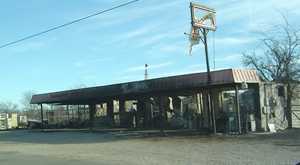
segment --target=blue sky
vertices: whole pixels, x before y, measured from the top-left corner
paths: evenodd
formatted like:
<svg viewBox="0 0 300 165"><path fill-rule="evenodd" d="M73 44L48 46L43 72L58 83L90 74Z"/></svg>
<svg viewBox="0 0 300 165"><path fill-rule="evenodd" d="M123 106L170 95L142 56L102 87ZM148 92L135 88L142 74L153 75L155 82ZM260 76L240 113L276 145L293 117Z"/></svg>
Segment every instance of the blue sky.
<svg viewBox="0 0 300 165"><path fill-rule="evenodd" d="M19 102L24 92L29 90L41 93L70 89L83 84L87 86L102 85L143 79L145 63L149 64L149 77L153 78L179 74L197 72L205 70L205 61L203 47L199 45L194 49L192 57L188 55L189 40L183 33L190 31L189 0L143 0L139 2L131 5L84 21L15 45L0 49L0 76L2 74L0 90L0 101L10 101ZM241 54L254 49L258 44L257 32L267 29L282 22L279 12L284 13L295 27L299 26L297 19L300 15L300 0L266 0L262 1L254 0L203 0L200 2L217 10L217 24L218 28L214 35L210 32L209 41L209 47L211 64L214 60L216 68L241 68ZM125 0L29 0L25 1L15 0L2 0L0 7L0 18L1 22L0 35L0 45L46 29L96 12L127 1ZM214 39L215 45L215 54L212 45Z"/></svg>

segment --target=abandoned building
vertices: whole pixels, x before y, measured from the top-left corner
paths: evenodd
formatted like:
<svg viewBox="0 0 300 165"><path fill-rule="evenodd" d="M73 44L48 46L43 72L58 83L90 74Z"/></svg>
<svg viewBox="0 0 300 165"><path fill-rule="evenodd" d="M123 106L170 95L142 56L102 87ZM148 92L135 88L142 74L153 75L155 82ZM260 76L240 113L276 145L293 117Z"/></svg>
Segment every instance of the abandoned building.
<svg viewBox="0 0 300 165"><path fill-rule="evenodd" d="M152 79L111 85L86 88L43 94L34 95L30 103L40 105L41 115L41 121L48 121L42 126L45 128L51 128L58 124L63 124L67 127L96 127L154 129L184 129L203 130L233 134L239 134L251 131L268 131L270 124L275 126L277 130L287 128L286 111L286 90L285 86L281 84L261 82L259 77L255 70L226 69L211 72L211 83L207 85L207 73L198 73ZM299 113L295 113L293 124L294 127L300 127Z"/></svg>
<svg viewBox="0 0 300 165"><path fill-rule="evenodd" d="M24 115L20 113L13 112L7 113L2 112L1 114L0 112L0 130L4 130L20 128L24 128L26 125L27 120L26 115Z"/></svg>

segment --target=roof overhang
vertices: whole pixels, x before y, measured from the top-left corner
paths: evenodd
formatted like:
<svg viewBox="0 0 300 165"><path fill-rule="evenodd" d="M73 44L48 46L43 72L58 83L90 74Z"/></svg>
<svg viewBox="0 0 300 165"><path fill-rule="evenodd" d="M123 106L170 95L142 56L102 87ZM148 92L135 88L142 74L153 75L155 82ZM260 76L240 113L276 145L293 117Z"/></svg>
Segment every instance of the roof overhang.
<svg viewBox="0 0 300 165"><path fill-rule="evenodd" d="M229 85L246 82L247 83L259 83L260 79L255 70L244 70L228 69L224 70L215 71L211 72L212 81L208 86L207 81L207 72L182 75L167 77L138 81L110 85L93 87L87 88L63 91L43 94L34 95L31 100L31 104L83 104L94 103L115 98L125 97L128 98L132 97L135 98L142 96L148 96L177 91L198 89L210 87L215 86Z"/></svg>

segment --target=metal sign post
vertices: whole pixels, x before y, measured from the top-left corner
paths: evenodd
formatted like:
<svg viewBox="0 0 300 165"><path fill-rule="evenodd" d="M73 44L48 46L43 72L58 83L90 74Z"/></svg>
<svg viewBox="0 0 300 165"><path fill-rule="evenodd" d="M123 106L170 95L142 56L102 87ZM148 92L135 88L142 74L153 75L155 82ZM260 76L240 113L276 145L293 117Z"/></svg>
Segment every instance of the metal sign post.
<svg viewBox="0 0 300 165"><path fill-rule="evenodd" d="M207 97L206 102L209 114L210 121L209 123L209 127L213 129L213 133L216 133L216 129L215 114L213 107L212 109L211 100L211 96L210 85L212 80L211 77L209 61L208 50L207 35L209 31L215 31L216 29L216 23L215 14L216 14L215 10L202 5L191 2L190 4L191 18L191 23L192 27L191 34L189 34L191 43L190 48L190 54L193 46L199 43L200 39L204 45L205 49L205 53L207 70L207 83L208 87L207 92ZM201 37L200 35L200 31L202 35Z"/></svg>

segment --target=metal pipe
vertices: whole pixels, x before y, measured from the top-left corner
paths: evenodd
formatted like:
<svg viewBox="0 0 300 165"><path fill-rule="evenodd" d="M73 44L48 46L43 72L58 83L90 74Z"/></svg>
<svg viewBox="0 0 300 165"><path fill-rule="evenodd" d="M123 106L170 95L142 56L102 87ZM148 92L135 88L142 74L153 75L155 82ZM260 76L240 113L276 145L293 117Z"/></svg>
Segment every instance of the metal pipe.
<svg viewBox="0 0 300 165"><path fill-rule="evenodd" d="M164 119L165 121L164 113L165 109L164 111L164 106L163 97L161 96L159 96L159 112L160 126L160 130L161 134L164 134Z"/></svg>
<svg viewBox="0 0 300 165"><path fill-rule="evenodd" d="M80 119L80 108L78 104L77 106L77 116L78 122Z"/></svg>
<svg viewBox="0 0 300 165"><path fill-rule="evenodd" d="M237 117L237 123L239 134L241 134L242 133L241 128L241 117L240 113L239 98L239 92L238 85L236 85L235 88L235 92L236 96L235 94L236 98L235 96L236 101L236 105Z"/></svg>
<svg viewBox="0 0 300 165"><path fill-rule="evenodd" d="M43 123L43 119L44 121L43 117L44 119L43 114L43 106L44 105L40 104L40 108L41 116L41 128L42 130L44 128Z"/></svg>
<svg viewBox="0 0 300 165"><path fill-rule="evenodd" d="M67 113L67 117L69 123L69 105L66 105Z"/></svg>
<svg viewBox="0 0 300 165"><path fill-rule="evenodd" d="M216 134L216 130L215 113L213 107L212 109L211 100L211 90L208 86L207 93L207 105L208 111L210 115L210 126L212 126L213 132L215 134ZM203 41L205 48L206 65L207 67L207 85L209 86L211 83L211 77L210 68L208 52L207 37L207 33L209 32L205 29L204 28L202 32L203 36Z"/></svg>
<svg viewBox="0 0 300 165"><path fill-rule="evenodd" d="M203 35L205 50L206 63L207 69L207 77L208 81L207 79L207 84L210 85L211 81L210 65L209 60L208 52L207 37L207 30L205 29L203 29Z"/></svg>

